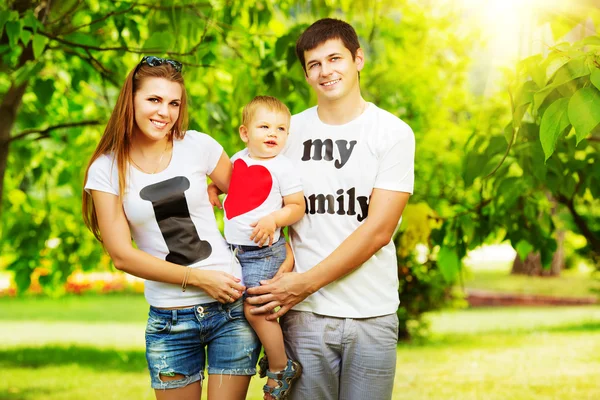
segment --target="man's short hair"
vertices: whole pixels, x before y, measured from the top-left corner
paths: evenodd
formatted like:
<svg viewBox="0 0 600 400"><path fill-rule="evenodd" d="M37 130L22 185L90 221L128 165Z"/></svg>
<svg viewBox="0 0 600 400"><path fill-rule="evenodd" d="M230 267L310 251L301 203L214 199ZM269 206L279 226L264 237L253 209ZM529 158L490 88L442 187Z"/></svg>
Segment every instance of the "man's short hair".
<svg viewBox="0 0 600 400"><path fill-rule="evenodd" d="M344 21L330 18L325 18L317 21L307 28L298 39L296 43L296 53L298 58L306 74L306 62L304 53L313 49L331 39L340 39L344 45L350 52L354 61L358 49L361 47L356 32L352 26Z"/></svg>
<svg viewBox="0 0 600 400"><path fill-rule="evenodd" d="M270 96L257 96L245 106L242 113L242 125L247 126L251 123L254 116L257 110L262 107L268 108L269 110L287 115L288 118L291 118L291 113L287 106L277 98Z"/></svg>

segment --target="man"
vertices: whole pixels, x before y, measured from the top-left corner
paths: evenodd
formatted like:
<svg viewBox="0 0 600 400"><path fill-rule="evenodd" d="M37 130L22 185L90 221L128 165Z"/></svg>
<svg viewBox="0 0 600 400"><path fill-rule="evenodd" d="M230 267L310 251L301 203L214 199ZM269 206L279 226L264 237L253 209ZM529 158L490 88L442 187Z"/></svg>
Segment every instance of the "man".
<svg viewBox="0 0 600 400"><path fill-rule="evenodd" d="M353 28L342 20L322 19L307 28L297 41L296 52L305 72L306 79L317 95L317 106L293 116L285 155L292 159L301 175L306 199L306 215L289 230L295 258L295 272L283 274L247 292L260 296L248 298L248 302L261 306L254 309L255 314L281 308L265 318L270 320L280 317L288 355L303 365L303 375L291 390L291 399L325 399L364 400L391 399L396 361L398 289L396 250L391 240L413 188L414 174L414 136L410 127L396 117L361 98L358 73L364 68L365 57Z"/></svg>

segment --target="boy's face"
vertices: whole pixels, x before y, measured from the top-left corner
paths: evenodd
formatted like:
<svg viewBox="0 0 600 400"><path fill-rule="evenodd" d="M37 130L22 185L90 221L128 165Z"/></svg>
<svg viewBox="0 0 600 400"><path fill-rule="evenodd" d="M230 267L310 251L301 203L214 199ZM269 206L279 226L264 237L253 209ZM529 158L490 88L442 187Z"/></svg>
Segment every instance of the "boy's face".
<svg viewBox="0 0 600 400"><path fill-rule="evenodd" d="M284 147L287 139L290 121L289 116L284 113L271 110L266 107L258 107L248 126L242 125L239 129L241 139L246 143L250 156L257 159L267 159L272 158L279 154Z"/></svg>
<svg viewBox="0 0 600 400"><path fill-rule="evenodd" d="M332 39L323 43L311 50L305 51L306 69L306 79L309 84L316 92L319 103L334 101L345 98L355 92L360 97L358 73L364 67L364 55L362 49L357 50L354 60L349 49L344 46L343 42L339 39Z"/></svg>

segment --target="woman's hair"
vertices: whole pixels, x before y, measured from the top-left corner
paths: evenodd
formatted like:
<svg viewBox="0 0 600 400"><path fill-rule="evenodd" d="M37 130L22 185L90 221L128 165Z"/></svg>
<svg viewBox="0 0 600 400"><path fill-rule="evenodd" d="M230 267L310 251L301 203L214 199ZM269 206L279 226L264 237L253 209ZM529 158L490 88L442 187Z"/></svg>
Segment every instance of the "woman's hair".
<svg viewBox="0 0 600 400"><path fill-rule="evenodd" d="M155 66L142 62L128 74L122 87L115 106L102 136L87 166L84 181L84 186L87 181L90 166L102 155L111 154L114 158L118 169L119 187L119 197L122 201L127 180L126 168L129 162L130 153L135 124L134 107L134 96L146 78L162 78L181 84L182 94L178 118L169 134L169 140L182 139L187 128L187 101L183 77L172 65L166 62ZM82 208L84 222L98 240L102 242L96 213L91 194L83 189Z"/></svg>

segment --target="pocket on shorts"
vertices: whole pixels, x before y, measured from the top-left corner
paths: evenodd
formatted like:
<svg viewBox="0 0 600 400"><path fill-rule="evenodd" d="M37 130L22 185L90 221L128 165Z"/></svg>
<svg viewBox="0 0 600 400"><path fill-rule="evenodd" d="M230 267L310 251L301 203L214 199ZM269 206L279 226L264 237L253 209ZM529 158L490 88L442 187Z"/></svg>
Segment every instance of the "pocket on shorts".
<svg viewBox="0 0 600 400"><path fill-rule="evenodd" d="M171 326L170 320L150 316L147 323L146 330L146 334L164 334L169 333Z"/></svg>

